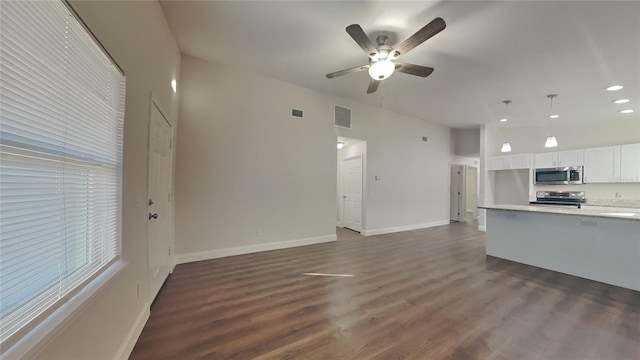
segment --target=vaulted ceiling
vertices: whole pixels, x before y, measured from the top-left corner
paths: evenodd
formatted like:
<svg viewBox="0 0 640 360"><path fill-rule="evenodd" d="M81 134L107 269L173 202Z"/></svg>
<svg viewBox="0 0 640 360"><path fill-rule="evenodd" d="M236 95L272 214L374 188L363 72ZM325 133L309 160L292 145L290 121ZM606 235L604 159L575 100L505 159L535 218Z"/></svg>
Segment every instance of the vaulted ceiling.
<svg viewBox="0 0 640 360"><path fill-rule="evenodd" d="M239 68L324 92L353 99L452 127L469 127L497 122L505 114L504 99L510 99L508 126L546 125L553 121L566 124L615 121L624 117L640 118L640 2L592 1L452 1L429 2L375 1L163 1L162 5L171 27L184 54ZM402 61L434 67L434 73L426 79L397 73L382 82L376 94L365 94L369 79L367 71L330 79L324 77L327 73L367 63L367 56L345 31L345 26L359 23L372 40L379 34L389 35L392 44L404 40L435 17L442 17L447 23L446 29L402 57ZM548 119L550 105L546 94L558 93L553 105L560 118L555 120ZM619 92L608 92L603 89L612 84L625 85ZM611 101L622 97L631 99L629 103L619 106ZM635 109L633 114L621 114L617 111L626 108Z"/></svg>

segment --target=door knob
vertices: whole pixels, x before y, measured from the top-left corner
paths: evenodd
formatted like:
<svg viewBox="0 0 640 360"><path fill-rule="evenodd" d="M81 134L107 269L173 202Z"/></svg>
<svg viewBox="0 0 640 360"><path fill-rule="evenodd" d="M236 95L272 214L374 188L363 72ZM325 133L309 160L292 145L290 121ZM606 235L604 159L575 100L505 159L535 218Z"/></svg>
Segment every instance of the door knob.
<svg viewBox="0 0 640 360"><path fill-rule="evenodd" d="M158 214L156 213L149 213L149 220L153 219L157 219L158 218Z"/></svg>

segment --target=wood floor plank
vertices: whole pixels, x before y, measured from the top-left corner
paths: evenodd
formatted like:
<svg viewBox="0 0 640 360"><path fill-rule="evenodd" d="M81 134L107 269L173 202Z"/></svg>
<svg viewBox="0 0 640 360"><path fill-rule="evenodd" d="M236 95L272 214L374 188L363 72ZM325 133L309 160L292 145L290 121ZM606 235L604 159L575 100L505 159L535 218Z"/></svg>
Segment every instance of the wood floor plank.
<svg viewBox="0 0 640 360"><path fill-rule="evenodd" d="M367 237L345 229L337 229L339 241L178 265L167 281L151 309L151 315L131 355L131 359L332 359L640 359L640 292L625 289L500 259L485 256L484 234L462 223L447 226ZM302 273L346 274L353 277L307 276Z"/></svg>

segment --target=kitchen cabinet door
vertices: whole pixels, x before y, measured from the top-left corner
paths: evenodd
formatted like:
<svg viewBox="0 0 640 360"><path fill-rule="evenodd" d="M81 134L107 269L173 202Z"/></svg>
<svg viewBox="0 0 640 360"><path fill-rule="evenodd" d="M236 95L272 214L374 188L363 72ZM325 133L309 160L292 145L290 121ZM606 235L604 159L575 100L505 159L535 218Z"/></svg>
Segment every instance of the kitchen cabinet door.
<svg viewBox="0 0 640 360"><path fill-rule="evenodd" d="M620 146L608 146L610 147L591 148L585 150L584 161L584 174L583 179L585 183L607 183L620 182Z"/></svg>
<svg viewBox="0 0 640 360"><path fill-rule="evenodd" d="M557 152L552 152L548 153L541 153L535 154L535 168L552 168L556 167L557 157Z"/></svg>
<svg viewBox="0 0 640 360"><path fill-rule="evenodd" d="M557 153L557 159L556 166L561 167L580 166L584 166L584 150L571 150L569 151L561 151Z"/></svg>
<svg viewBox="0 0 640 360"><path fill-rule="evenodd" d="M640 182L640 144L629 144L627 145L622 145L620 151L620 182Z"/></svg>
<svg viewBox="0 0 640 360"><path fill-rule="evenodd" d="M489 163L489 170L502 170L507 168L506 165L505 157L491 157Z"/></svg>
<svg viewBox="0 0 640 360"><path fill-rule="evenodd" d="M519 154L515 155L512 155L508 157L507 156L508 163L507 167L510 169L528 169L530 166L530 154Z"/></svg>

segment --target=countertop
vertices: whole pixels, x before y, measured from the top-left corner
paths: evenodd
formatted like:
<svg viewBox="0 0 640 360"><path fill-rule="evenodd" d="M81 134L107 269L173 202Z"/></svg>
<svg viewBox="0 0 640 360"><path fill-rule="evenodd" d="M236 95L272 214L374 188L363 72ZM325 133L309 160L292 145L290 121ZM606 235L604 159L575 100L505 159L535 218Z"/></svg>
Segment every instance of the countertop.
<svg viewBox="0 0 640 360"><path fill-rule="evenodd" d="M484 209L518 211L544 213L563 215L583 216L620 219L624 219L640 221L640 212L634 211L617 211L582 209L562 207L544 206L518 205L491 205L487 206L480 206L477 208Z"/></svg>

